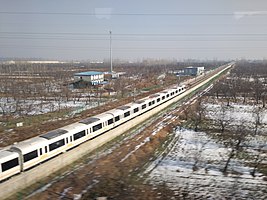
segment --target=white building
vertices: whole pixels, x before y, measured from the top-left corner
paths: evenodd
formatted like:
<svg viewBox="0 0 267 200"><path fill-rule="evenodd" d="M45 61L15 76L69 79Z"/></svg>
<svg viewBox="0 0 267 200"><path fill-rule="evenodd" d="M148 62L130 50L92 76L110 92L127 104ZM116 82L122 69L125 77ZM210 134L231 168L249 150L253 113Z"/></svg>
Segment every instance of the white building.
<svg viewBox="0 0 267 200"><path fill-rule="evenodd" d="M204 67L194 67L190 66L192 67L188 67L184 69L184 75L193 76L197 76L203 74L205 70Z"/></svg>
<svg viewBox="0 0 267 200"><path fill-rule="evenodd" d="M101 84L104 80L104 73L100 72L93 71L89 71L87 72L83 72L74 74L74 79L76 82L79 81L83 80L83 81L91 83L92 85L96 85Z"/></svg>

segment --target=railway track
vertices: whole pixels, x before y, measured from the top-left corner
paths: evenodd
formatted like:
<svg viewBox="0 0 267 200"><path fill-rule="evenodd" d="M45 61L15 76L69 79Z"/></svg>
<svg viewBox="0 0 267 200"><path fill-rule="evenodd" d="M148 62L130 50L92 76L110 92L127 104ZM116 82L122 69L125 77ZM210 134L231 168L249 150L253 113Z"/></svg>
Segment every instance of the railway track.
<svg viewBox="0 0 267 200"><path fill-rule="evenodd" d="M4 192L3 188L11 188L9 191L11 194L23 188L18 186L26 186L32 184L36 179L40 179L44 176L41 173L43 169L47 174L47 168L52 166L59 161L63 165L60 167L68 165L72 162L74 158L70 159L69 162L67 161L70 156L67 154L73 154L72 156L79 153L83 155L102 145L106 142L116 137L132 127L136 125L154 115L178 100L184 97L192 92L198 88L199 83L203 83L202 86L211 80L211 78L215 76L221 70L217 70L210 75L201 77L201 79L198 79L191 83L190 87L188 89L186 94L183 94L168 102L163 105L158 107L153 110L149 111L149 113L146 113L146 116L143 116L139 119L135 118L134 120L130 122L131 125L127 125L128 121L123 127L119 127L119 129L114 129L112 135L112 131L109 133L113 136L108 139L102 136L102 135L93 141L89 141L87 144L83 144L73 151L67 152L59 156L54 159L42 164L39 166L31 170L25 172L20 175L15 177L0 185L0 191ZM59 170L57 168L49 171L53 172ZM18 181L21 184L13 184ZM31 182L30 180L30 176L33 176ZM121 132L114 134L114 133L120 131ZM96 143L100 143L97 146ZM6 194L7 197L9 194ZM90 148L87 147L90 146ZM13 185L13 190L12 187Z"/></svg>

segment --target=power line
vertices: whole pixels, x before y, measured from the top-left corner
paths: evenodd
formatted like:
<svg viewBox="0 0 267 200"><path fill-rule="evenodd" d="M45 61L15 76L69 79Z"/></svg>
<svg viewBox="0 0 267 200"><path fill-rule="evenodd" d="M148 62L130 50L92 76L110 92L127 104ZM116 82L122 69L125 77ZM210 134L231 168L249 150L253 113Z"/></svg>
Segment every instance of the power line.
<svg viewBox="0 0 267 200"><path fill-rule="evenodd" d="M93 12L33 12L31 11L27 12L7 11L0 11L0 14L15 15L61 15L80 16L236 16L240 15L259 16L263 16L267 15L267 12L253 12L253 15L250 14L246 12L223 13L122 13L117 13L97 12L99 11Z"/></svg>
<svg viewBox="0 0 267 200"><path fill-rule="evenodd" d="M151 38L114 38L113 41L130 42L139 42L137 41L144 42L166 42L185 41L199 42L214 41L224 42L227 41L238 41L242 42L247 41L266 41L266 39L250 38L244 38L246 39L238 38L228 38L214 39L210 38L206 39L186 38L179 39L159 38L155 39ZM29 37L13 36L15 37L9 36L0 36L0 38L5 39L17 39L36 40L64 40L83 41L109 41L109 39L105 38L78 38L58 37Z"/></svg>
<svg viewBox="0 0 267 200"><path fill-rule="evenodd" d="M267 36L267 33L114 33L113 36L158 36ZM101 33L85 33L65 32L21 32L17 32L1 31L0 33L5 34L12 34L16 35L20 34L25 35L77 35L96 36L109 36L109 34Z"/></svg>
<svg viewBox="0 0 267 200"><path fill-rule="evenodd" d="M98 12L26 12L6 11L0 11L0 14L17 15L68 15L87 16L93 16L97 15L110 16L232 16L246 14L245 12L229 13L116 13ZM260 13L253 13L253 15L267 15L267 13L263 12L258 12Z"/></svg>
<svg viewBox="0 0 267 200"><path fill-rule="evenodd" d="M240 47L234 46L230 46L228 47L135 47L115 47L112 49L119 50L200 50L205 49L205 50L224 49L243 49L248 47ZM63 47L46 45L47 46L41 45L36 46L32 45L15 45L9 44L5 45L6 44L0 46L3 47L13 47L40 48L55 48L74 49L85 49L98 50L102 50L109 51L109 47L89 47L71 46L67 46ZM249 48L253 48L266 49L267 47L265 46L253 46Z"/></svg>

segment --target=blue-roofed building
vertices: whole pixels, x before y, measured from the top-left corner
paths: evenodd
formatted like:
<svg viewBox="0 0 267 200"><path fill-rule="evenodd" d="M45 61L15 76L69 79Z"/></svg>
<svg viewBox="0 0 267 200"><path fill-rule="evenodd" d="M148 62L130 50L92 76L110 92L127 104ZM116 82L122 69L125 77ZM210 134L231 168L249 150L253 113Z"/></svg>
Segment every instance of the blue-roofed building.
<svg viewBox="0 0 267 200"><path fill-rule="evenodd" d="M93 71L89 71L87 72L82 72L74 74L74 79L76 82L80 81L84 81L90 83L92 85L96 85L101 84L104 80L104 73L102 72Z"/></svg>

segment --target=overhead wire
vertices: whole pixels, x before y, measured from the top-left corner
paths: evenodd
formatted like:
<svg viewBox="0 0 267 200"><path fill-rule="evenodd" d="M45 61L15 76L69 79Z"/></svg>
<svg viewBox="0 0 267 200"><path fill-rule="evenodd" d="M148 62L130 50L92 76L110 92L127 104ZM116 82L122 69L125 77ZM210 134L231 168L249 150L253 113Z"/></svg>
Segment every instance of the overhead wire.
<svg viewBox="0 0 267 200"><path fill-rule="evenodd" d="M242 15L246 15L247 12L243 12L223 13L151 13L126 13L120 12L122 13L110 12L103 12L95 10L95 12L40 12L26 11L22 12L14 11L0 11L0 14L17 15L68 15L87 16L93 16L97 15L110 16L231 16ZM252 16L263 16L267 15L267 12L254 12Z"/></svg>
<svg viewBox="0 0 267 200"><path fill-rule="evenodd" d="M232 41L236 42L243 41L241 42L260 41L266 41L267 33L112 33L113 39L115 41L126 41L130 42L143 41L162 41L166 42L181 41L192 41L196 42L213 41ZM93 33L71 32L39 32L17 31L18 32L10 31L0 31L0 38L5 39L11 39L42 40L56 40L99 41L108 41L109 33ZM4 11L0 11L0 15L6 14L9 15L55 15L88 16L126 16L228 16L245 15L247 14L242 12L228 13L117 13L91 12L84 12L80 13L74 12L24 12ZM144 47L146 48L114 48L114 50L176 50L203 49L207 50L218 49L237 49L244 50L244 47L206 47L202 48L197 47L193 48L189 47L174 48L170 47L166 48L162 47L156 48ZM105 50L105 48L93 47L73 47L62 47L64 50L73 48L101 50ZM44 46L41 45L37 46L24 46L27 48L62 48L58 46ZM250 16L263 16L267 15L267 12L259 12ZM267 48L265 47L249 47L252 48ZM78 36L75 38L66 36ZM12 46L11 43L5 46ZM79 37L83 35L83 38Z"/></svg>

